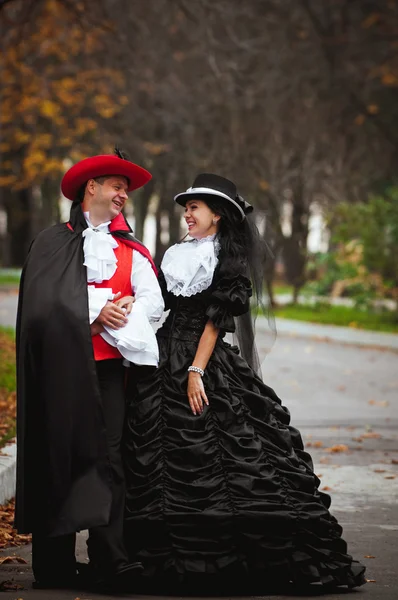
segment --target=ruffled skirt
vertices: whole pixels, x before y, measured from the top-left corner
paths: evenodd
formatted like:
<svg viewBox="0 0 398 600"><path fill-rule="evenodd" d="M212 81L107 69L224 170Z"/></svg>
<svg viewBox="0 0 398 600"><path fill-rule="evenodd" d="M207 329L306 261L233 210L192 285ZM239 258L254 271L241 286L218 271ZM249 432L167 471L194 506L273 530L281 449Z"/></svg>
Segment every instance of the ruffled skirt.
<svg viewBox="0 0 398 600"><path fill-rule="evenodd" d="M231 347L220 340L210 360L203 381L210 404L200 416L192 415L187 398L187 367L192 363L198 343L159 337L161 363L157 370L138 368L129 389L128 431L126 437L127 500L126 505L126 542L132 556L141 560L145 568L144 577L154 581L217 582L222 586L249 580L258 584L260 591L271 585L359 586L364 583L365 568L348 554L341 527L329 511L330 497L318 490L319 480L314 473L311 457L304 450L300 433L290 425L290 415L272 389L265 385Z"/></svg>

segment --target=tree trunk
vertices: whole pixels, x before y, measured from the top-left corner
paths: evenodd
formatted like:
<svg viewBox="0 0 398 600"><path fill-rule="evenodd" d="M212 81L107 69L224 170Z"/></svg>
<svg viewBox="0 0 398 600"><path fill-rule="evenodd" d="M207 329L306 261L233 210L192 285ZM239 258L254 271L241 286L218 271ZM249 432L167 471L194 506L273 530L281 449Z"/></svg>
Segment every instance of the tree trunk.
<svg viewBox="0 0 398 600"><path fill-rule="evenodd" d="M150 180L141 190L134 195L133 201L133 205L135 221L134 234L137 239L143 240L144 234L144 229L145 221L147 216L150 199L154 191L154 185L153 180Z"/></svg>
<svg viewBox="0 0 398 600"><path fill-rule="evenodd" d="M293 286L293 303L297 303L299 292L306 280L305 272L307 259L307 247L309 208L304 199L304 186L302 174L297 179L296 186L293 193L292 206L291 236L284 239L283 255L286 277L289 284Z"/></svg>
<svg viewBox="0 0 398 600"><path fill-rule="evenodd" d="M34 236L31 219L32 213L32 205L33 201L31 188L10 192L7 194L7 201L5 206L7 214L7 230L9 242L9 265L4 266L17 267L21 267L24 263L32 240Z"/></svg>
<svg viewBox="0 0 398 600"><path fill-rule="evenodd" d="M60 196L59 185L60 184L51 179L45 179L41 186L41 195L40 202L41 208L40 213L41 217L40 222L40 230L60 222L60 213L59 202Z"/></svg>

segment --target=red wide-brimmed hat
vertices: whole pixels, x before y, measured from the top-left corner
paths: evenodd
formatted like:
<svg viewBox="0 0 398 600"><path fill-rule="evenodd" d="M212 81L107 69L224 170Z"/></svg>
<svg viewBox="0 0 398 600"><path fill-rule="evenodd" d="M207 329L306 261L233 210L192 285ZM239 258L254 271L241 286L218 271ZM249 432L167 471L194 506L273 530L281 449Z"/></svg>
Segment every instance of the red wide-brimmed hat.
<svg viewBox="0 0 398 600"><path fill-rule="evenodd" d="M127 192L139 188L145 185L153 176L145 169L129 161L114 155L97 155L83 160L77 163L66 172L61 183L61 190L64 196L70 200L75 200L78 190L90 179L107 175L118 175L126 177L129 183Z"/></svg>

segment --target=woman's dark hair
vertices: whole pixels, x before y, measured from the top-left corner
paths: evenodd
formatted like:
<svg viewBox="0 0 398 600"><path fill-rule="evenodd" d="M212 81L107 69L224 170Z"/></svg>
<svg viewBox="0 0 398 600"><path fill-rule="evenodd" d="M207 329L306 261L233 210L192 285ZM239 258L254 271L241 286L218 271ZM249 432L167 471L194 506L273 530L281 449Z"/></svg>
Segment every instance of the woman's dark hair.
<svg viewBox="0 0 398 600"><path fill-rule="evenodd" d="M240 212L230 203L212 197L205 201L211 211L220 216L218 240L220 244L219 260L222 271L231 271L235 272L240 268L251 280L254 294L257 298L261 298L264 292L263 287L266 260L269 253L268 247L258 230L253 213L247 215L242 222Z"/></svg>
<svg viewBox="0 0 398 600"><path fill-rule="evenodd" d="M258 356L255 341L255 318L261 314L268 320L269 334L266 341L267 351L271 349L276 337L275 323L268 296L265 287L265 267L268 256L272 256L270 249L258 230L253 213L248 214L242 222L241 215L232 203L213 198L204 200L212 212L220 216L218 234L218 240L220 244L219 261L217 269L219 278L243 274L251 280L253 294L250 312L235 318L236 331L234 338L239 347L241 354L252 368L261 376L261 362Z"/></svg>

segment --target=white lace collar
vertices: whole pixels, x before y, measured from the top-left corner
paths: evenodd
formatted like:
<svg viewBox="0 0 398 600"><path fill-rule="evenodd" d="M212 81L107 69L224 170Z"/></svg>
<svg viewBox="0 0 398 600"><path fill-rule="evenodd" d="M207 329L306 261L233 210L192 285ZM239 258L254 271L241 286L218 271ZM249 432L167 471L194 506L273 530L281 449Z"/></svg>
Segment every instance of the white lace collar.
<svg viewBox="0 0 398 600"><path fill-rule="evenodd" d="M117 261L114 250L119 245L110 233L109 235L109 225L111 221L104 222L97 226L92 225L89 216L89 212L83 212L88 226L82 233L84 240L83 246L84 256L84 264L87 268L87 281L90 283L101 283L110 279L116 271L117 267Z"/></svg>
<svg viewBox="0 0 398 600"><path fill-rule="evenodd" d="M174 245L167 250L164 256L161 266L166 282L168 291L177 296L182 295L188 297L203 291L209 287L212 281L214 272L218 262L218 256L220 245L216 235L212 235L201 239L177 244Z"/></svg>

